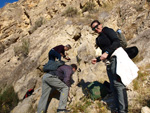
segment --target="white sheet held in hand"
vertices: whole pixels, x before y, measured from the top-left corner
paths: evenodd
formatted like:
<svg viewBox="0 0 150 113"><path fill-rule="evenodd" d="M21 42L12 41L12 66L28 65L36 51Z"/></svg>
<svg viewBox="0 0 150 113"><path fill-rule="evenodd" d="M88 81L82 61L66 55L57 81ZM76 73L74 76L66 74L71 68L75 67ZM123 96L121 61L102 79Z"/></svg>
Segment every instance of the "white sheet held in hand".
<svg viewBox="0 0 150 113"><path fill-rule="evenodd" d="M128 86L138 75L138 70L139 70L137 66L135 64L129 57L127 53L126 53L122 47L118 47L120 48L116 49L112 55L112 56L116 56L117 58L117 63L116 72L120 77L122 81L122 83L126 86Z"/></svg>

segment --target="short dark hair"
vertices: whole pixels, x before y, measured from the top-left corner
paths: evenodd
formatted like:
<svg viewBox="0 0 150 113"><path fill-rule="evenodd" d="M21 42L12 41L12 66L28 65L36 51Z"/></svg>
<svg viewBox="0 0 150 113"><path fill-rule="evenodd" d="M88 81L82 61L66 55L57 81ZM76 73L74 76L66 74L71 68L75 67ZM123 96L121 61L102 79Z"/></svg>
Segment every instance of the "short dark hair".
<svg viewBox="0 0 150 113"><path fill-rule="evenodd" d="M76 69L77 71L77 65L75 64L71 64L71 67Z"/></svg>
<svg viewBox="0 0 150 113"><path fill-rule="evenodd" d="M94 20L93 22L92 20L91 27L92 29L92 25L95 23L101 24L98 20Z"/></svg>

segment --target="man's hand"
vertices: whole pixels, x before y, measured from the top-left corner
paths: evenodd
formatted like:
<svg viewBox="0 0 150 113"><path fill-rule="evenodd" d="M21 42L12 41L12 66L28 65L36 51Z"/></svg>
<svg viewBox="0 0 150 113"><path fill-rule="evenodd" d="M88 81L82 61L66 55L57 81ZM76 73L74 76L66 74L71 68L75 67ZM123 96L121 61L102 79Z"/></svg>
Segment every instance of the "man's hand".
<svg viewBox="0 0 150 113"><path fill-rule="evenodd" d="M92 64L96 64L97 60L98 59L92 59L91 63L92 61Z"/></svg>
<svg viewBox="0 0 150 113"><path fill-rule="evenodd" d="M103 61L104 59L105 61L108 56L108 54L106 52L102 54L100 58L100 60L102 60Z"/></svg>
<svg viewBox="0 0 150 113"><path fill-rule="evenodd" d="M65 57L65 59L69 61L70 60L72 60L68 57Z"/></svg>
<svg viewBox="0 0 150 113"><path fill-rule="evenodd" d="M70 60L72 60L68 57L65 59Z"/></svg>

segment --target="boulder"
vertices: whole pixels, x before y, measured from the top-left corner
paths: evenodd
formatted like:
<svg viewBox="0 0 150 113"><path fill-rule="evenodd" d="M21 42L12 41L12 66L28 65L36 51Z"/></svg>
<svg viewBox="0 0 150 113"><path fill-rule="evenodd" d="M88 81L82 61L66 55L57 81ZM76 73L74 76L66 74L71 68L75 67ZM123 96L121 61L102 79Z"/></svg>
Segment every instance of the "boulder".
<svg viewBox="0 0 150 113"><path fill-rule="evenodd" d="M150 108L146 106L144 107L142 107L141 113L150 113Z"/></svg>

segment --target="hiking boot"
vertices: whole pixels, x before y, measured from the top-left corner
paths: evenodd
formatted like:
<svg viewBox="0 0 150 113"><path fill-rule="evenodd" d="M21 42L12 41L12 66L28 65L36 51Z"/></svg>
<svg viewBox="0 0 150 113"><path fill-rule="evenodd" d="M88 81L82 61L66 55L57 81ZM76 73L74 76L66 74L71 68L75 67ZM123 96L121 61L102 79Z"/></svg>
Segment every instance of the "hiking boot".
<svg viewBox="0 0 150 113"><path fill-rule="evenodd" d="M57 113L69 113L70 111L71 110L63 109L57 109Z"/></svg>

